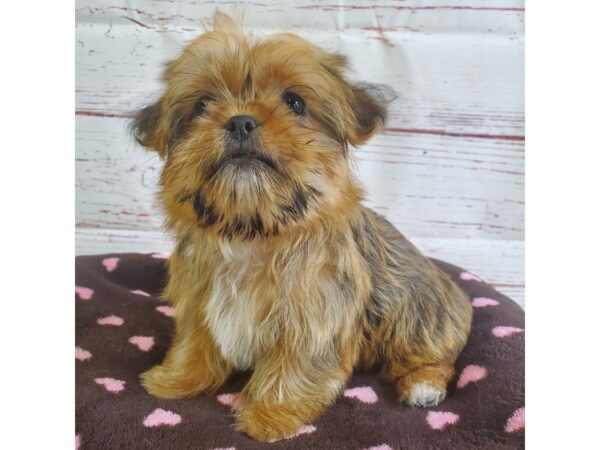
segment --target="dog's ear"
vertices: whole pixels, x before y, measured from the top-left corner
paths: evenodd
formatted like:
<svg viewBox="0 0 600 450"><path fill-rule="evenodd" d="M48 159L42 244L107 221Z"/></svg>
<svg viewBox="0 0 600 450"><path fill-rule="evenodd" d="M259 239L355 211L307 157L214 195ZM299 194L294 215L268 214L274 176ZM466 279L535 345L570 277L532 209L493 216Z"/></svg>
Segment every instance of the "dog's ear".
<svg viewBox="0 0 600 450"><path fill-rule="evenodd" d="M157 151L163 159L167 154L168 148L176 142L185 133L187 124L193 112L186 110L183 104L178 107L170 107L165 104L166 100L162 98L154 103L139 110L134 114L130 124L130 129L134 137L139 144L149 149Z"/></svg>
<svg viewBox="0 0 600 450"><path fill-rule="evenodd" d="M342 89L346 101L342 108L348 112L342 126L346 131L344 139L348 143L356 147L361 145L368 141L375 133L383 128L387 115L389 104L396 98L396 94L391 87L379 84L352 83L347 80L345 74L349 67L348 59L343 55L335 53L324 52L321 56L321 65L335 78Z"/></svg>
<svg viewBox="0 0 600 450"><path fill-rule="evenodd" d="M388 110L388 106L396 97L395 92L389 87L384 85L360 83L358 84L350 85L351 91L349 101L354 117L354 123L348 135L348 140L350 144L356 147L361 145L368 141L375 133L383 128L387 117Z"/></svg>
<svg viewBox="0 0 600 450"><path fill-rule="evenodd" d="M134 115L130 123L130 129L136 141L141 145L145 147L157 151L162 158L166 154L167 140L162 137L160 131L163 99L161 98L156 102L137 111Z"/></svg>

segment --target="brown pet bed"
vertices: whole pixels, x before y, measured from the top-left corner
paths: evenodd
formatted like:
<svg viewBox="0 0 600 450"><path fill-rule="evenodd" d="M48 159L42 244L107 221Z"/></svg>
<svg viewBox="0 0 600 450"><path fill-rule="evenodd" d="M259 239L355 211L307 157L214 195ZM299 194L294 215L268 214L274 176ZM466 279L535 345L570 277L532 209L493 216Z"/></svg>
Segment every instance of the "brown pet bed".
<svg viewBox="0 0 600 450"><path fill-rule="evenodd" d="M258 442L234 430L230 406L249 374L236 375L214 395L202 395L186 400L158 400L145 393L138 381L139 374L161 361L168 347L173 330L172 308L159 300L158 295L165 283L166 276L164 255L121 254L77 257L76 262L76 446L83 450L141 449L358 449L511 449L524 448L524 312L518 305L471 274L447 263L434 261L454 278L472 299L474 307L473 329L467 345L457 362L457 377L450 385L447 399L436 407L428 409L412 408L399 403L392 386L373 374L355 374L336 403L312 424L307 424L297 436L272 444Z"/></svg>

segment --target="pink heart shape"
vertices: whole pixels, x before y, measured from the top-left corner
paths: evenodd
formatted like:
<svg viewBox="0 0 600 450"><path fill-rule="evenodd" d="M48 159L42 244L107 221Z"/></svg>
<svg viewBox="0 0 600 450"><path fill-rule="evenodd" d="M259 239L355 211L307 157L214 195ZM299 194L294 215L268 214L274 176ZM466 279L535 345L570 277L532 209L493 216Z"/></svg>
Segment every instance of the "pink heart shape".
<svg viewBox="0 0 600 450"><path fill-rule="evenodd" d="M492 334L497 337L501 338L508 337L512 335L524 332L524 329L510 326L499 326L492 329Z"/></svg>
<svg viewBox="0 0 600 450"><path fill-rule="evenodd" d="M161 313L168 317L174 317L175 315L175 310L173 307L169 306L160 306L156 307L156 310Z"/></svg>
<svg viewBox="0 0 600 450"><path fill-rule="evenodd" d="M367 386L365 387L359 387L345 390L344 395L345 397L358 399L360 401L367 404L371 404L376 403L378 399L377 395L371 387Z"/></svg>
<svg viewBox="0 0 600 450"><path fill-rule="evenodd" d="M142 290L137 289L135 290L131 290L130 292L137 295L148 297L150 297L150 294Z"/></svg>
<svg viewBox="0 0 600 450"><path fill-rule="evenodd" d="M229 406L235 412L239 412L244 409L246 405L246 401L244 396L240 393L230 393L228 394L222 394L217 396L217 400L224 405Z"/></svg>
<svg viewBox="0 0 600 450"><path fill-rule="evenodd" d="M120 380L108 377L104 378L95 378L94 381L98 384L103 386L107 391L117 393L125 389L125 381Z"/></svg>
<svg viewBox="0 0 600 450"><path fill-rule="evenodd" d="M83 300L87 300L91 299L94 293L93 289L87 287L75 286L75 293Z"/></svg>
<svg viewBox="0 0 600 450"><path fill-rule="evenodd" d="M81 446L81 442L80 435L76 435L75 438L75 449L78 450L79 450L80 446Z"/></svg>
<svg viewBox="0 0 600 450"><path fill-rule="evenodd" d="M106 269L109 273L110 272L114 271L117 267L120 260L120 258L116 257L111 257L103 259L102 264Z"/></svg>
<svg viewBox="0 0 600 450"><path fill-rule="evenodd" d="M83 361L91 358L92 354L90 352L79 347L75 347L75 358L78 360Z"/></svg>
<svg viewBox="0 0 600 450"><path fill-rule="evenodd" d="M499 302L493 299L484 297L478 297L473 299L472 304L473 308L474 307L498 306Z"/></svg>
<svg viewBox="0 0 600 450"><path fill-rule="evenodd" d="M217 400L224 405L228 406L232 406L233 403L235 399L238 395L238 393L229 393L227 394L221 394L217 396Z"/></svg>
<svg viewBox="0 0 600 450"><path fill-rule="evenodd" d="M507 421L505 427L505 431L509 433L515 432L524 429L525 425L525 408L521 407L515 411Z"/></svg>
<svg viewBox="0 0 600 450"><path fill-rule="evenodd" d="M428 423L433 429L438 430L442 430L449 425L455 424L459 420L459 416L451 412L444 412L442 411L438 412L434 411L430 411L427 415L426 419Z"/></svg>
<svg viewBox="0 0 600 450"><path fill-rule="evenodd" d="M481 282L482 281L480 278L473 274L468 272L462 272L460 275L460 279L467 281L477 281Z"/></svg>
<svg viewBox="0 0 600 450"><path fill-rule="evenodd" d="M468 365L462 372L458 380L457 385L458 388L463 388L467 385L472 382L476 382L481 380L487 376L487 371L484 367L476 365Z"/></svg>
<svg viewBox="0 0 600 450"><path fill-rule="evenodd" d="M173 412L157 408L150 414L145 418L143 422L144 426L149 427L154 427L166 425L171 426L175 426L181 422L181 416Z"/></svg>
<svg viewBox="0 0 600 450"><path fill-rule="evenodd" d="M97 319L97 323L100 325L121 326L124 322L123 318L113 315Z"/></svg>
<svg viewBox="0 0 600 450"><path fill-rule="evenodd" d="M159 259L168 259L170 255L164 252L156 252L151 255L152 258Z"/></svg>
<svg viewBox="0 0 600 450"><path fill-rule="evenodd" d="M140 350L146 352L150 350L154 344L154 337L140 336L131 336L128 341L132 344L136 345Z"/></svg>
<svg viewBox="0 0 600 450"><path fill-rule="evenodd" d="M289 439L297 437L303 434L309 434L315 432L317 428L313 425L303 425L295 434L285 437L285 439Z"/></svg>
<svg viewBox="0 0 600 450"><path fill-rule="evenodd" d="M386 444L380 444L382 445L374 446L370 447L364 450L393 450L393 448Z"/></svg>

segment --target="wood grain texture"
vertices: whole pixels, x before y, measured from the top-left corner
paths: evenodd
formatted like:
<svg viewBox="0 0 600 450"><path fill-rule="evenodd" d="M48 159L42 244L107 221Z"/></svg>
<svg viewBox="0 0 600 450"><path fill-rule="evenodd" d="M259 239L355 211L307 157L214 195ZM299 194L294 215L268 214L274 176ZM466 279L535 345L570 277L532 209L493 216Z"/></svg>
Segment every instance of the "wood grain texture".
<svg viewBox="0 0 600 450"><path fill-rule="evenodd" d="M448 145L448 138L444 136L413 133L387 132L354 153L355 167L368 193L367 204L384 215L403 232L414 236L483 239L520 239L523 232L523 154L522 143L495 139L452 138L453 145ZM159 230L162 222L160 211L154 201L161 164L155 153L143 151L132 143L126 131L127 123L126 118L77 116L76 198L77 226L108 228Z"/></svg>
<svg viewBox="0 0 600 450"><path fill-rule="evenodd" d="M355 168L367 190L367 204L380 212L428 254L463 266L493 282L499 289L523 300L524 174L523 28L524 8L521 0L359 1L344 2L259 0L255 2L237 2L247 30L256 35L278 30L295 32L324 47L347 54L354 68L352 78L390 84L399 94L391 109L386 133L354 152ZM169 241L160 233L161 213L154 200L161 163L153 153L146 152L132 142L125 127L129 113L154 98L160 89L159 77L163 62L176 56L184 43L201 33L216 7L230 13L236 9L227 0L203 1L150 0L145 2L116 0L79 0L76 5L76 194L77 252L125 251L129 244L141 251L157 251Z"/></svg>
<svg viewBox="0 0 600 450"><path fill-rule="evenodd" d="M243 17L245 26L251 29L284 29L296 32L304 30L329 30L336 32L354 28L377 32L399 30L412 33L491 33L499 35L513 36L522 34L524 18L524 0L354 0L341 2L333 0L283 0L235 1L223 0L203 1L153 0L139 1L77 0L76 17L77 22L110 23L124 17L143 28L180 33L200 28L210 24L214 8L219 8L229 13L238 13Z"/></svg>
<svg viewBox="0 0 600 450"><path fill-rule="evenodd" d="M388 127L400 131L415 131L427 134L470 136L476 138L500 138L522 143L524 138L523 71L523 40L493 35L430 35L418 33L385 32L388 44L368 38L371 32L353 29L340 32L299 32L324 48L334 49L348 55L354 69L353 78L388 84L398 92L398 98L391 106ZM123 116L154 98L161 88L159 81L163 63L177 55L183 42L197 35L200 31L188 32L184 37L157 32L127 22L119 25L95 24L78 25L76 55L77 84L76 106L78 114Z"/></svg>

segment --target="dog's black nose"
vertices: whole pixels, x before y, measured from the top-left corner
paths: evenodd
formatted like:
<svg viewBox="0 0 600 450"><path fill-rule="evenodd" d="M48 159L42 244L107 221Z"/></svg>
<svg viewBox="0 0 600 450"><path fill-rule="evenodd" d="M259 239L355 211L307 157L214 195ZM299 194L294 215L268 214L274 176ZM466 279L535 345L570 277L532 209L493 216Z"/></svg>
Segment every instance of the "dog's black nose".
<svg viewBox="0 0 600 450"><path fill-rule="evenodd" d="M231 137L239 141L242 141L248 138L253 130L258 127L257 121L254 117L246 115L240 115L231 117L225 124L225 129L229 131L231 135Z"/></svg>

